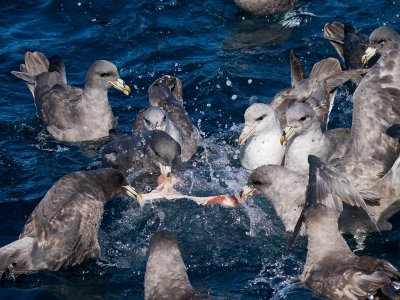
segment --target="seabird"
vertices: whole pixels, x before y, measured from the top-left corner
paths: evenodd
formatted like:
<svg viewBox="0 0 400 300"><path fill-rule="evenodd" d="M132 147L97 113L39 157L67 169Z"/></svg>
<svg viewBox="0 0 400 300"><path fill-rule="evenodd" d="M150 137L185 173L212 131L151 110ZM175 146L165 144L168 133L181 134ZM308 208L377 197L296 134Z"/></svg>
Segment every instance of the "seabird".
<svg viewBox="0 0 400 300"><path fill-rule="evenodd" d="M292 8L297 1L295 0L234 0L235 3L242 9L246 11L255 15L264 15L262 16L269 15L284 12Z"/></svg>
<svg viewBox="0 0 400 300"><path fill-rule="evenodd" d="M177 168L180 163L180 159L181 149L178 143L165 132L158 130L151 130L137 136L129 135L121 136L105 145L102 152L102 157L103 165L107 167L112 167L122 171L126 176L131 170L140 174L157 173L159 169L162 175L167 176L172 170L172 168Z"/></svg>
<svg viewBox="0 0 400 300"><path fill-rule="evenodd" d="M321 128L315 112L308 103L296 103L289 107L286 113L286 119L287 125L279 143L283 144L290 140L286 148L286 150L284 166L291 170L301 174L308 174L308 167L307 158L309 154L316 155L328 162L342 156L346 150L347 141L351 130L342 128L330 130L323 132Z"/></svg>
<svg viewBox="0 0 400 300"><path fill-rule="evenodd" d="M239 144L242 145L240 149L240 163L244 169L251 171L260 166L268 164L281 165L285 152L285 147L280 144L278 140L282 133L282 131L276 111L269 105L261 103L253 103L245 112L245 125L239 138Z"/></svg>
<svg viewBox="0 0 400 300"><path fill-rule="evenodd" d="M187 113L183 105L182 88L182 82L177 78L172 76L166 75L161 78L156 80L149 88L149 101L150 107L158 107L162 109L170 123L169 132L174 139L181 145L181 158L182 162L186 162L190 160L197 150L197 146L200 136L198 129L194 126ZM143 109L137 114L134 126L134 134L137 135L143 133L146 129L144 113L148 109ZM150 111L152 115L155 111Z"/></svg>
<svg viewBox="0 0 400 300"><path fill-rule="evenodd" d="M374 30L371 34L369 38L369 46L366 50L364 55L362 56L361 60L363 64L367 63L370 59L376 55L380 56L381 55L390 51L393 47L398 48L394 45L398 45L400 41L400 36L397 32L390 28L383 26Z"/></svg>
<svg viewBox="0 0 400 300"><path fill-rule="evenodd" d="M337 52L339 56L344 63L347 69L360 69L363 65L361 59L365 52L368 47L368 43L369 39L368 35L358 32L354 26L350 24L344 24L337 22L331 23L326 23L324 27L324 38L328 39Z"/></svg>
<svg viewBox="0 0 400 300"><path fill-rule="evenodd" d="M191 284L187 275L186 268L181 255L176 236L170 232L165 230L154 233L151 238L149 246L144 285L145 293L145 299L149 300L172 299L176 300L189 299L196 299L196 293Z"/></svg>
<svg viewBox="0 0 400 300"><path fill-rule="evenodd" d="M393 284L400 281L400 273L387 261L366 256L356 256L351 250L342 236L338 228L338 215L342 210L342 201L351 200L355 205L366 206L360 197L355 197L355 190L344 177L340 178L340 174L330 177L329 169L316 157L310 156L308 160L310 164L309 181L306 194L306 204L297 224L305 223L305 230L308 240L306 263L299 280L318 294L333 299L380 299L384 298L395 299L396 290ZM289 247L298 232L295 231L289 242Z"/></svg>
<svg viewBox="0 0 400 300"><path fill-rule="evenodd" d="M94 140L108 136L109 130L116 127L116 121L108 101L107 90L113 87L127 95L132 91L119 76L116 66L111 62L104 60L95 61L90 67L87 73L84 89L73 87L67 84L64 63L57 55L49 61L41 52L26 52L25 57L25 63L20 65L20 71L11 71L12 74L26 81L34 97L38 117L42 120L51 136L57 140L68 142L81 142Z"/></svg>
<svg viewBox="0 0 400 300"><path fill-rule="evenodd" d="M67 268L79 264L87 259L98 257L100 250L97 235L104 209L104 205L110 200L117 196L127 195L134 198L141 197L127 182L124 175L120 171L112 169L99 169L97 170L76 172L66 175L56 182L40 202L29 217L18 240L0 248L0 274L14 274L29 273L44 269L55 271L61 268Z"/></svg>
<svg viewBox="0 0 400 300"><path fill-rule="evenodd" d="M331 58L325 59L314 65L310 76L308 79L303 66L292 49L290 56L291 80L291 87L284 90L277 94L273 99L271 105L258 103L251 106L245 111L245 126L239 138L239 144L243 145L241 148L241 163L244 168L251 171L260 166L266 164L281 164L284 155L285 147L283 147L277 142L273 140L277 137L278 132L287 125L286 114L289 106L298 103L308 103L316 113L320 128L325 131L328 118L333 102L336 87L345 81L356 77L357 73L342 72L338 60Z"/></svg>
<svg viewBox="0 0 400 300"><path fill-rule="evenodd" d="M139 135L147 131L156 130L160 130L164 131L168 134L180 145L182 150L183 144L182 131L178 129L175 125L169 118L164 110L160 107L152 107L152 106L141 112L140 111L136 118L133 131L133 135Z"/></svg>
<svg viewBox="0 0 400 300"><path fill-rule="evenodd" d="M329 114L331 110L336 92L336 87L348 80L353 78L354 74L342 71L338 60L333 58L324 59L314 65L309 77L307 78L303 67L292 49L290 56L291 74L291 87L285 89L277 94L272 100L271 106L277 111L281 127L284 128L286 124L286 112L289 106L295 103L301 103L306 102L313 108L321 125L322 130L326 130Z"/></svg>

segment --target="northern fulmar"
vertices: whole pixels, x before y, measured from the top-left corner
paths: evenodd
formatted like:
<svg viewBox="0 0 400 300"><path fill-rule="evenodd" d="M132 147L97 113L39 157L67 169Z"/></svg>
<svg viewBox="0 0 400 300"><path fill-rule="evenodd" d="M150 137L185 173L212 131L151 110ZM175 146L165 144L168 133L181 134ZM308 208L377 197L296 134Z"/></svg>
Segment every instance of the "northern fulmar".
<svg viewBox="0 0 400 300"><path fill-rule="evenodd" d="M113 87L127 95L132 91L120 77L114 64L105 60L98 60L92 64L87 72L84 89L77 88L67 84L64 64L58 56L52 57L49 62L41 52L26 52L25 57L25 63L20 65L20 71L12 71L12 74L26 81L34 98L38 117L42 120L51 136L56 140L68 142L79 142L95 140L108 136L109 130L116 127L116 121L108 101L107 90Z"/></svg>
<svg viewBox="0 0 400 300"><path fill-rule="evenodd" d="M336 87L345 81L354 77L354 74L342 72L338 60L331 58L325 59L315 64L308 79L303 66L292 49L290 56L291 82L291 87L290 87L278 93L273 99L270 105L258 103L252 105L245 111L245 125L239 138L240 150L240 159L242 166L246 169L251 171L262 165L269 164L274 164L281 165L283 160L285 149L276 139L281 131L287 125L286 113L289 107L297 103L307 103L314 111L321 130L325 131L330 111L333 105Z"/></svg>
<svg viewBox="0 0 400 300"><path fill-rule="evenodd" d="M192 299L197 299L195 291L191 285L187 275L186 268L182 258L176 236L170 232L165 230L161 230L153 234L150 240L145 276L144 286L145 292L145 300L173 299L175 300Z"/></svg>
<svg viewBox="0 0 400 300"><path fill-rule="evenodd" d="M183 163L190 160L197 150L197 145L200 138L199 132L190 119L183 105L182 84L178 78L172 76L166 75L158 79L149 87L149 101L150 107L157 107L163 110L149 110L149 108L141 110L137 115L134 126L134 135L139 135L146 131L151 127L153 127L150 122L157 123L156 119L160 117L163 112L165 115L165 119L162 123L165 128L168 132L181 146L181 159ZM163 127L156 129L165 129Z"/></svg>
<svg viewBox="0 0 400 300"><path fill-rule="evenodd" d="M342 210L342 200L354 201L354 205L365 206L361 198L355 196L355 191L348 181L343 178L336 177L332 178L322 162L317 157L309 156L309 181L306 194L306 203L298 223L305 222L305 230L308 241L306 262L299 280L319 295L326 296L332 299L397 299L394 282L400 282L400 274L396 268L387 261L367 256L356 256L351 250L342 236L338 228L338 215ZM294 240L296 233L295 231L289 242Z"/></svg>
<svg viewBox="0 0 400 300"><path fill-rule="evenodd" d="M168 176L172 169L179 167L181 150L180 145L164 131L156 130L151 130L137 136L131 135L125 135L119 137L105 145L102 152L102 156L103 166L108 167L112 167L122 171L126 176L130 172L136 172L141 175L147 175L160 172L164 176Z"/></svg>
<svg viewBox="0 0 400 300"><path fill-rule="evenodd" d="M136 199L139 195L127 182L124 175L119 171L112 169L100 169L89 171L84 171L68 174L58 180L46 194L31 214L26 223L18 240L0 248L0 274L16 274L29 273L44 269L55 271L61 268L67 268L79 264L87 259L99 257L100 249L97 236L104 209L104 205L110 200L117 196L127 195Z"/></svg>

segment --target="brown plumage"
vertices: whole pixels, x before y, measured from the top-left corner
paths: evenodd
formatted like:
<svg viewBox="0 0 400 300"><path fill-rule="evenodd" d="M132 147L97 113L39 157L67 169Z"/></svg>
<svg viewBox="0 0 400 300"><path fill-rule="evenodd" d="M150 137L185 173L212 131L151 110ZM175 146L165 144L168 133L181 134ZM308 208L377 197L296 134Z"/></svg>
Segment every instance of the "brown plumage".
<svg viewBox="0 0 400 300"><path fill-rule="evenodd" d="M117 196L126 194L132 196L131 190L122 172L112 169L100 169L98 170L78 172L66 175L56 182L37 206L28 219L18 240L10 244L0 248L0 274L7 272L13 274L28 273L44 269L55 271L61 268L67 268L79 264L84 260L97 257L100 252L97 235L106 202Z"/></svg>
<svg viewBox="0 0 400 300"><path fill-rule="evenodd" d="M258 15L269 15L284 12L292 8L297 1L295 0L234 0L235 3L242 9L253 14Z"/></svg>

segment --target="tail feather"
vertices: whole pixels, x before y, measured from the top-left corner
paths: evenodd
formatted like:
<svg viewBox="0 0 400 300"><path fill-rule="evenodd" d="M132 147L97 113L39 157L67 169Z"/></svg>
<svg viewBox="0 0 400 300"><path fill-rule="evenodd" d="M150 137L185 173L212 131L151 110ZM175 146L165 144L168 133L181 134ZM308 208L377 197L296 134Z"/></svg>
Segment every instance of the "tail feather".
<svg viewBox="0 0 400 300"><path fill-rule="evenodd" d="M340 64L338 60L334 58L328 58L322 60L314 65L310 75L310 79L317 78L320 80L324 80L332 75L342 71L341 68Z"/></svg>
<svg viewBox="0 0 400 300"><path fill-rule="evenodd" d="M63 81L66 85L67 83L66 74L65 65L62 59L57 55L53 55L50 59L50 61L48 71L51 72L57 72L62 75Z"/></svg>
<svg viewBox="0 0 400 300"><path fill-rule="evenodd" d="M38 75L44 72L48 72L49 68L49 62L45 55L40 52L34 51L36 52L26 52L25 57L25 63L20 65L20 72L16 71L12 71L11 73L16 76L26 81L27 81L27 85L34 98L34 93L35 87L34 78Z"/></svg>
<svg viewBox="0 0 400 300"><path fill-rule="evenodd" d="M17 274L33 272L41 268L40 260L36 254L39 248L37 239L29 237L26 237L15 241L1 248L0 249L0 277L5 273Z"/></svg>

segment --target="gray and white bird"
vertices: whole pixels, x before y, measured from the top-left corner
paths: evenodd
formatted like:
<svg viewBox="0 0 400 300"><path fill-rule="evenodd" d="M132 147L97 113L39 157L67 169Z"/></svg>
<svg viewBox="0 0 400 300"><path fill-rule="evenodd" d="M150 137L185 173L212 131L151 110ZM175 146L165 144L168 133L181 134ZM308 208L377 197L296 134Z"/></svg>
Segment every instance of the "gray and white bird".
<svg viewBox="0 0 400 300"><path fill-rule="evenodd" d="M350 129L341 128L324 131L321 130L320 124L314 111L308 103L296 103L289 107L286 113L286 119L287 125L280 140L281 145L288 141L286 149L284 166L291 170L300 174L308 174L308 168L307 157L311 154L318 156L328 162L342 156L347 148L347 143L350 133Z"/></svg>
<svg viewBox="0 0 400 300"><path fill-rule="evenodd" d="M141 175L160 174L165 176L169 175L173 169L179 168L181 150L180 145L170 136L166 132L158 130L151 131L147 131L142 134L137 136L131 135L125 135L119 137L105 145L102 151L102 156L103 166L108 167L112 167L122 171L127 175L131 172L135 172Z"/></svg>
<svg viewBox="0 0 400 300"><path fill-rule="evenodd" d="M365 204L360 197L355 196L355 191L346 179L337 174L332 177L330 171L318 157L309 156L309 181L306 194L306 202L296 227L298 230L304 220L306 234L308 241L306 262L299 280L318 294L333 299L397 299L394 282L400 283L400 274L396 268L387 261L367 256L358 256L353 253L342 236L338 228L338 216L343 209L342 201L352 201L365 208ZM298 232L296 229L289 242L289 246L294 240Z"/></svg>
<svg viewBox="0 0 400 300"><path fill-rule="evenodd" d="M264 16L284 12L292 8L297 1L295 0L234 0L235 3L242 9L246 11L255 15L260 15Z"/></svg>
<svg viewBox="0 0 400 300"><path fill-rule="evenodd" d="M144 111L139 113L134 124L133 135L139 135L146 131L156 130L160 130L164 131L168 134L177 142L178 142L182 150L183 142L182 133L169 118L164 110L160 107L149 107Z"/></svg>
<svg viewBox="0 0 400 300"><path fill-rule="evenodd" d="M34 97L38 117L40 118L50 134L56 140L68 142L79 142L96 140L108 136L109 130L116 127L116 121L108 101L107 93L109 88L113 87L127 95L132 91L120 77L114 64L105 60L98 60L92 64L87 72L84 89L73 87L67 84L64 64L58 56L52 57L49 62L41 52L26 52L25 57L25 63L20 65L20 71L12 71L12 74L26 81Z"/></svg>
<svg viewBox="0 0 400 300"><path fill-rule="evenodd" d="M171 125L168 130L172 133L172 137L181 145L181 161L186 162L190 160L196 152L198 143L200 137L199 130L194 126L183 105L182 88L182 82L177 78L172 76L166 75L158 79L149 87L149 101L150 107L155 107L162 108ZM134 126L134 135L141 134L147 130L146 122L144 116L146 109L143 109L137 114ZM154 115L155 111L151 110L151 114ZM157 118L155 116L151 118Z"/></svg>
<svg viewBox="0 0 400 300"><path fill-rule="evenodd" d="M141 197L127 182L124 175L120 171L112 169L100 169L89 171L85 171L68 174L58 180L46 194L31 214L26 223L18 240L0 248L0 277L2 273L17 274L29 273L44 269L54 271L79 264L88 259L97 258L100 252L97 234L103 214L105 204L115 197L125 195L135 198Z"/></svg>
<svg viewBox="0 0 400 300"><path fill-rule="evenodd" d="M253 103L245 112L245 125L239 138L239 144L242 145L240 149L240 163L244 169L251 171L260 166L268 164L281 165L282 163L285 152L285 148L279 141L282 131L276 111L269 105L261 103Z"/></svg>
<svg viewBox="0 0 400 300"><path fill-rule="evenodd" d="M151 238L149 246L144 285L145 293L145 300L151 300L170 299L174 300L193 299L198 299L195 291L191 285L187 275L186 268L181 255L176 236L170 232L165 230L154 233Z"/></svg>
<svg viewBox="0 0 400 300"><path fill-rule="evenodd" d="M258 103L252 105L245 111L245 126L239 138L239 144L242 145L240 158L242 166L246 169L251 171L260 166L266 164L274 164L281 165L285 152L285 147L277 140L279 133L287 125L286 112L290 106L296 104L309 105L315 112L314 114L321 130L325 131L330 111L333 105L336 87L345 81L353 78L355 74L342 72L338 60L331 58L325 59L319 62L314 65L309 78L307 77L303 66L292 50L290 55L291 81L292 86L278 93L273 99L270 105Z"/></svg>

